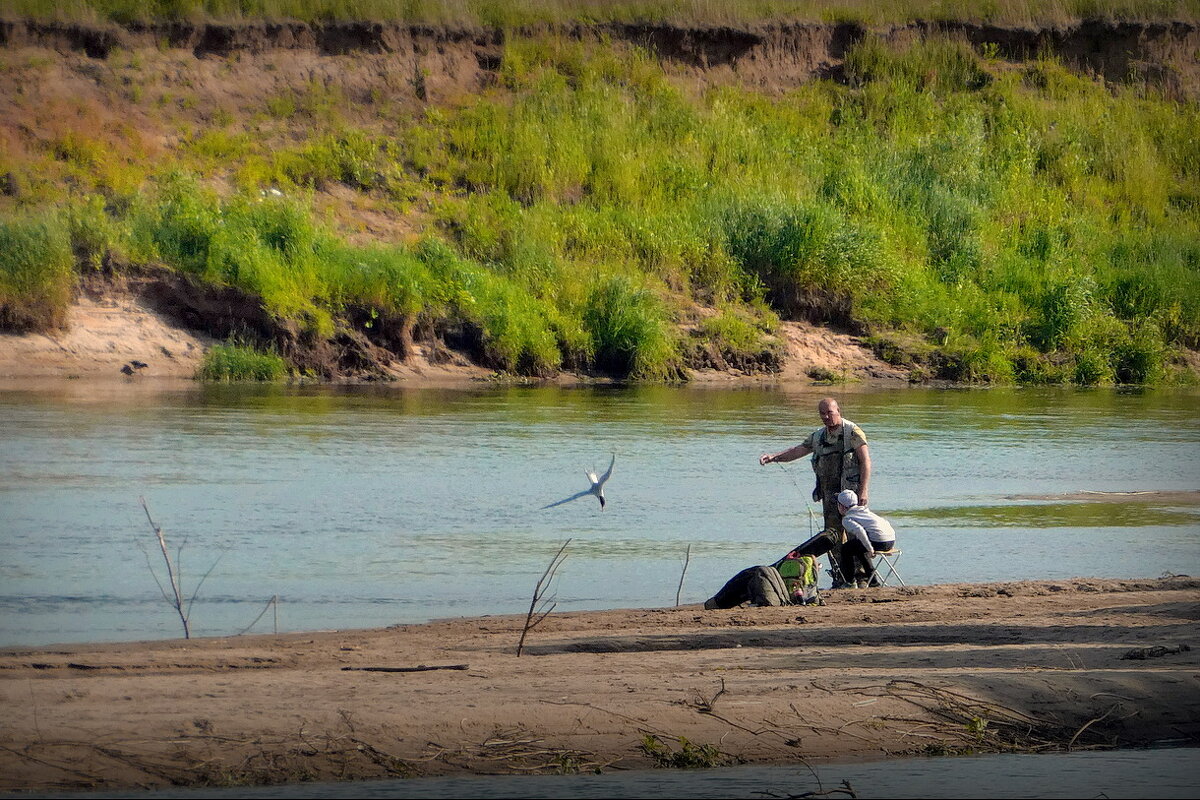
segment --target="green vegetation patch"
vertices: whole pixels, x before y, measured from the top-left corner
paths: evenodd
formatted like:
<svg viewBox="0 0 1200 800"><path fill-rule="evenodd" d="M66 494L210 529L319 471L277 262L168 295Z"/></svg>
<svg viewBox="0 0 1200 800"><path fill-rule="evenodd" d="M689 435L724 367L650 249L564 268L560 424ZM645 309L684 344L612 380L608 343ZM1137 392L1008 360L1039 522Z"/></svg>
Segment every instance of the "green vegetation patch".
<svg viewBox="0 0 1200 800"><path fill-rule="evenodd" d="M277 381L286 377L288 370L284 359L276 353L262 351L250 346L233 343L216 345L206 352L197 375L199 379L209 381Z"/></svg>
<svg viewBox="0 0 1200 800"><path fill-rule="evenodd" d="M697 744L683 737L677 737L678 747L674 748L654 734L645 734L638 748L654 762L657 767L679 769L710 769L736 763L735 759L721 752L716 746L709 744Z"/></svg>
<svg viewBox="0 0 1200 800"><path fill-rule="evenodd" d="M778 320L803 318L865 335L881 355L925 377L981 383L1152 383L1173 380L1182 349L1200 346L1200 107L1141 84L1109 84L1080 76L1048 56L1010 65L953 37L932 35L894 47L867 36L846 53L847 83L817 80L776 97L740 87L684 88L646 51L620 45L513 36L505 46L495 86L454 106L428 107L416 114L347 117L312 97L338 96L336 91L281 93L295 100L240 130L225 117L201 123L159 160L127 160L94 138L59 136L2 157L18 184L37 187L1 198L0 325L23 329L60 325L77 271L160 263L207 284L237 288L300 337L329 337L351 325L402 347L415 336L442 338L497 370L540 377L568 368L646 380L673 380L698 363L770 367L778 361ZM360 207L408 226L395 240L374 234L357 218ZM338 219L317 210L347 195L357 202ZM306 137L291 137L292 118L302 118ZM686 338L679 323L699 319Z"/></svg>
<svg viewBox="0 0 1200 800"><path fill-rule="evenodd" d="M55 329L65 327L74 283L73 260L66 226L55 215L46 215L17 219L0 219L0 329L19 331Z"/></svg>

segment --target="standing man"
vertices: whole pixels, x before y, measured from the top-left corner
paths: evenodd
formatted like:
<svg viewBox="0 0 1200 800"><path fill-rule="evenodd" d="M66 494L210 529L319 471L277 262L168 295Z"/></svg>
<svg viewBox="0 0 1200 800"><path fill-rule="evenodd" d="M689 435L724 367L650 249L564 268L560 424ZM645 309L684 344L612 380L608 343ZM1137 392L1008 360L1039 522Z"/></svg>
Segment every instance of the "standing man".
<svg viewBox="0 0 1200 800"><path fill-rule="evenodd" d="M835 579L834 588L855 585L855 575L845 575L840 582L836 578L840 575L842 526L837 496L844 488L856 491L860 506L867 506L871 466L866 437L858 425L842 417L836 399L827 396L818 403L818 411L824 426L811 434L800 444L773 454L762 454L760 464L787 463L812 454L812 465L817 478L812 500L822 503L825 528L823 534L831 539L830 559Z"/></svg>

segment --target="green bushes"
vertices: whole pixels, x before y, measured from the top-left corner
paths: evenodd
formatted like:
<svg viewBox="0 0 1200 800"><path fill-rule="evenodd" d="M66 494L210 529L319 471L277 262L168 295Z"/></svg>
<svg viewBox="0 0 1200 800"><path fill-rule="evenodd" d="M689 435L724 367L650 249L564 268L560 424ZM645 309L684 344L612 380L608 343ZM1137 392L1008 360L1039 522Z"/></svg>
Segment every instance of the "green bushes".
<svg viewBox="0 0 1200 800"><path fill-rule="evenodd" d="M553 312L551 307L503 276L466 262L456 262L452 271L444 276L457 291L454 311L459 318L477 327L481 335L483 361L498 369L528 375L545 375L557 370L562 358L552 323Z"/></svg>
<svg viewBox="0 0 1200 800"><path fill-rule="evenodd" d="M125 221L117 218L109 212L103 197L94 194L66 207L63 215L75 260L80 269L100 270L107 267L111 268L114 256L117 260L127 259L131 244L129 228Z"/></svg>
<svg viewBox="0 0 1200 800"><path fill-rule="evenodd" d="M295 320L322 337L333 334L333 324L327 302L330 290L316 251L326 236L316 227L309 210L285 198L237 196L225 202L203 189L190 177L176 173L161 182L156 202L141 208L134 222L134 238L141 243L145 254L211 283L234 287L260 297L267 311L278 318Z"/></svg>
<svg viewBox="0 0 1200 800"><path fill-rule="evenodd" d="M872 82L886 82L892 88L921 91L927 90L944 92L981 89L991 82L991 76L983 67L981 57L964 41L937 39L901 50L892 49L874 36L865 39L849 50L845 62L846 74L852 85L863 86Z"/></svg>
<svg viewBox="0 0 1200 800"><path fill-rule="evenodd" d="M285 150L275 156L276 167L281 176L296 186L319 189L338 182L359 190L369 190L383 186L387 183L389 167L388 155L378 143L373 141L361 131L348 130L318 137L312 143L297 149Z"/></svg>
<svg viewBox="0 0 1200 800"><path fill-rule="evenodd" d="M583 314L584 325L594 342L596 364L599 369L614 374L646 379L668 379L679 375L678 347L668 321L666 310L653 293L621 275L596 279L590 289Z"/></svg>
<svg viewBox="0 0 1200 800"><path fill-rule="evenodd" d="M444 314L444 309L432 307L439 302L439 287L429 267L415 254L405 248L389 245L374 245L353 248L341 242L327 241L318 253L326 279L333 290L332 296L343 306L360 305L379 313L413 317L426 309Z"/></svg>
<svg viewBox="0 0 1200 800"><path fill-rule="evenodd" d="M785 316L803 316L813 321L851 325L855 324L854 299L889 285L889 270L879 236L871 227L853 222L840 212L823 203L792 205L778 202L747 204L727 209L717 223L724 235L723 245L741 268L761 281L767 291L767 300Z"/></svg>

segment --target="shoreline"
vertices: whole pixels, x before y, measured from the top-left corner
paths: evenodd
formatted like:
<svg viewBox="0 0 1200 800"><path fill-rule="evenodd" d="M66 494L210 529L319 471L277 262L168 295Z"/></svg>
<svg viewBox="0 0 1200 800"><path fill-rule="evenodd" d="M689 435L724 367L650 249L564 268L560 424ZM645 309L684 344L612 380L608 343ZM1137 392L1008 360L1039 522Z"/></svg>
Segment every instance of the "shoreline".
<svg viewBox="0 0 1200 800"><path fill-rule="evenodd" d="M196 377L206 354L219 340L188 327L136 292L115 285L101 285L79 295L71 305L65 330L41 333L0 332L0 390L77 385L131 388L136 386L213 385ZM965 383L914 375L914 370L885 362L860 337L803 321L783 321L778 332L785 356L777 371L688 367L686 381L666 384L708 389L767 387L847 393L882 388L949 389L961 390L995 388L990 384ZM378 386L400 388L473 388L493 386L596 387L637 383L605 376L563 371L541 378L500 373L470 361L464 353L435 351L430 342L417 342L405 359L392 353L381 361L383 371L377 375L328 378L294 377L271 384L290 386ZM1186 372L1200 380L1200 353L1185 352ZM1194 390L1197 383L1185 382L1156 388ZM1096 388L1046 383L1045 388L1088 389ZM128 375L121 372L134 362L144 365Z"/></svg>
<svg viewBox="0 0 1200 800"><path fill-rule="evenodd" d="M380 628L201 639L0 648L0 682L9 721L0 731L0 791L119 789L478 774L538 774L655 767L667 759L707 766L872 760L902 756L1132 747L1167 740L1200 744L1200 579L1176 576L1149 580L1088 579L940 585L826 592L827 606L706 610L699 606L554 613L527 634L523 656L514 655L525 615L458 618Z"/></svg>
<svg viewBox="0 0 1200 800"><path fill-rule="evenodd" d="M115 386L186 380L204 384L195 377L207 352L219 341L208 335L188 328L162 308L128 288L104 284L78 296L70 308L65 331L20 334L0 332L0 387L49 381L99 383ZM908 385L908 372L879 360L857 337L803 322L784 322L780 331L787 356L778 373L733 369L688 369L688 386L718 387L793 384L818 387L834 384L814 379L810 374L842 376L846 381L835 385ZM464 354L435 351L430 342L416 342L407 357L380 355L381 374L364 377L289 380L287 385L375 385L421 388L451 388L496 385L589 386L618 385L625 381L564 371L542 379L503 374L471 362ZM134 361L145 365L128 374L121 373Z"/></svg>

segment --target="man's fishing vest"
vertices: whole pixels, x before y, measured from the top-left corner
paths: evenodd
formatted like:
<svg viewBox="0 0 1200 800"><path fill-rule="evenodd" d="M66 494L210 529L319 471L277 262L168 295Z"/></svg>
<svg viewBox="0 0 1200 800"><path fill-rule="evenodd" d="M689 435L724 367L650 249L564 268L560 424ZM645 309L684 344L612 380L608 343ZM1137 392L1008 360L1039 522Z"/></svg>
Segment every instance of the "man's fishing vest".
<svg viewBox="0 0 1200 800"><path fill-rule="evenodd" d="M855 438L860 444L866 442L866 438L859 427L843 417L840 434L828 439L828 430L823 427L814 432L811 438L812 454L812 466L817 478L817 485L814 489L813 500L820 502L822 493L836 492L846 488L859 490L861 478L861 468L855 449Z"/></svg>

